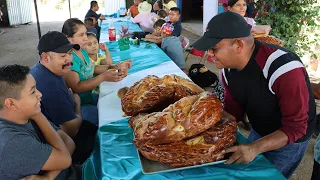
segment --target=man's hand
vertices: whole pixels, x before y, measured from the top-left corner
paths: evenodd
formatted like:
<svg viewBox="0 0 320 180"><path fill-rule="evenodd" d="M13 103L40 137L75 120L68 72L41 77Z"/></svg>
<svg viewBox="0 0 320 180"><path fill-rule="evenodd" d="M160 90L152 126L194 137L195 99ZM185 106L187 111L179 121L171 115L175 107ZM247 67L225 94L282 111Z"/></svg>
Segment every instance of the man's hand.
<svg viewBox="0 0 320 180"><path fill-rule="evenodd" d="M19 180L52 180L55 178L51 178L44 175L30 175L32 176L28 176L21 179Z"/></svg>
<svg viewBox="0 0 320 180"><path fill-rule="evenodd" d="M233 152L233 153L229 159L224 163L228 164L234 163L237 164L247 164L253 161L255 157L259 154L257 151L258 150L251 145L253 144L246 144L244 145L239 145L228 148L223 151L225 153L229 153Z"/></svg>
<svg viewBox="0 0 320 180"><path fill-rule="evenodd" d="M320 83L318 84L311 83L311 88L314 95L316 99L320 99Z"/></svg>
<svg viewBox="0 0 320 180"><path fill-rule="evenodd" d="M236 118L234 116L223 110L222 115L223 118L227 118L232 120L236 120Z"/></svg>
<svg viewBox="0 0 320 180"><path fill-rule="evenodd" d="M105 43L99 43L99 49L103 50L104 51L108 51L108 48Z"/></svg>
<svg viewBox="0 0 320 180"><path fill-rule="evenodd" d="M74 100L76 105L80 105L81 104L81 100L78 94L74 93L73 92L71 88L69 88L69 90Z"/></svg>

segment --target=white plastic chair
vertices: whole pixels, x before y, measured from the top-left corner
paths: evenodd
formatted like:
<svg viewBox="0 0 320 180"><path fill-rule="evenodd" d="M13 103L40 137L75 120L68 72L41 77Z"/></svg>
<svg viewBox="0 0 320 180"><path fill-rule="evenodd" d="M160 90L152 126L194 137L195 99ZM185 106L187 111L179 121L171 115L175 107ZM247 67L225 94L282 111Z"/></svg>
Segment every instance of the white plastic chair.
<svg viewBox="0 0 320 180"><path fill-rule="evenodd" d="M181 45L184 51L187 51L185 50L189 47L190 43L189 39L183 36L181 36L179 37L181 44Z"/></svg>

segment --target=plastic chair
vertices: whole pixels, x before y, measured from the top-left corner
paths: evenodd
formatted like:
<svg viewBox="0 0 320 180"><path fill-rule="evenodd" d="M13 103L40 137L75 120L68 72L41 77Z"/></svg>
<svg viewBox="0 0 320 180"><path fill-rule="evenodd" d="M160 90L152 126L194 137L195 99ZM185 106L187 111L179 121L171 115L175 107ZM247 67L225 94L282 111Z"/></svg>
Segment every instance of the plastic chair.
<svg viewBox="0 0 320 180"><path fill-rule="evenodd" d="M201 58L200 59L199 63L202 61L206 54L206 52L204 51L200 51L194 48L192 48L186 57L185 61L187 62L188 58L190 54L194 56Z"/></svg>
<svg viewBox="0 0 320 180"><path fill-rule="evenodd" d="M189 46L190 42L189 39L183 36L181 36L179 37L181 44L181 45L184 51L186 51L186 50Z"/></svg>

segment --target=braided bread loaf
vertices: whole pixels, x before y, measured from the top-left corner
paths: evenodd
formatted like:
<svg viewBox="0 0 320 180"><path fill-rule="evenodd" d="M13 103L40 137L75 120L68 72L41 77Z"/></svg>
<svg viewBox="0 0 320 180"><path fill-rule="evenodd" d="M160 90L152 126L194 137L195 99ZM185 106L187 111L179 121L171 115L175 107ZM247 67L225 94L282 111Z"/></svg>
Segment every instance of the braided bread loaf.
<svg viewBox="0 0 320 180"><path fill-rule="evenodd" d="M204 92L199 95L196 95L183 98L168 107L161 112L157 112L145 115L140 115L133 117L129 120L129 123L133 129L135 137L134 141L136 145L142 144L148 142L155 144L163 144L175 142L197 135L214 126L221 119L222 105L215 95L208 92Z"/></svg>
<svg viewBox="0 0 320 180"><path fill-rule="evenodd" d="M133 86L129 88L125 95L121 99L122 107L123 111L126 115L133 116L139 114L139 113L161 111L169 105L184 97L201 93L204 90L198 86L191 81L181 77L174 75L167 75L162 78L158 78L157 76L148 76L137 82Z"/></svg>
<svg viewBox="0 0 320 180"><path fill-rule="evenodd" d="M280 46L284 46L284 42L283 42L277 38L273 36L268 35L268 36L254 38L257 40L265 43L272 44Z"/></svg>
<svg viewBox="0 0 320 180"><path fill-rule="evenodd" d="M235 120L223 119L214 126L206 131L195 137L191 139L187 140L180 141L168 144L157 145L150 143L146 143L137 145L137 148L142 155L148 159L171 165L175 167L179 167L195 165L211 162L222 160L226 155L221 151L224 149L230 147L236 142L237 125Z"/></svg>

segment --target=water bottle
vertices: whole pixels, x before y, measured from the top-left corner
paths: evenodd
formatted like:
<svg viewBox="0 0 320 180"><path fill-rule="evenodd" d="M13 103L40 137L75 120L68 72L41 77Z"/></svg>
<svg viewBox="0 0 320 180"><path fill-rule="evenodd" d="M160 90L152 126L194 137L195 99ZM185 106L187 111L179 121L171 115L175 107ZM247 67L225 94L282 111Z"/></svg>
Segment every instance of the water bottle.
<svg viewBox="0 0 320 180"><path fill-rule="evenodd" d="M109 36L109 41L116 41L116 30L114 26L113 20L113 18L109 24L108 32Z"/></svg>
<svg viewBox="0 0 320 180"><path fill-rule="evenodd" d="M126 8L122 7L120 9L120 17L125 17L126 15Z"/></svg>
<svg viewBox="0 0 320 180"><path fill-rule="evenodd" d="M131 15L130 8L127 13L127 20L130 21L131 17Z"/></svg>
<svg viewBox="0 0 320 180"><path fill-rule="evenodd" d="M225 12L224 11L223 3L219 3L218 6L218 14Z"/></svg>
<svg viewBox="0 0 320 180"><path fill-rule="evenodd" d="M118 10L117 13L117 18L121 17L120 16L120 10Z"/></svg>

